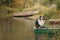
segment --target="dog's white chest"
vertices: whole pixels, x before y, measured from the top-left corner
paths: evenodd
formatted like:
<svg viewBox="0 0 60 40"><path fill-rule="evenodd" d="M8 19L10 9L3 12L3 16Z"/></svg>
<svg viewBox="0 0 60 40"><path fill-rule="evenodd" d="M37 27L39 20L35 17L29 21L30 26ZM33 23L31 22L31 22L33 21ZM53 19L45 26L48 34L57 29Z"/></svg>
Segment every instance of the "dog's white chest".
<svg viewBox="0 0 60 40"><path fill-rule="evenodd" d="M39 20L38 18L38 24L41 26L43 26L45 22L45 20Z"/></svg>

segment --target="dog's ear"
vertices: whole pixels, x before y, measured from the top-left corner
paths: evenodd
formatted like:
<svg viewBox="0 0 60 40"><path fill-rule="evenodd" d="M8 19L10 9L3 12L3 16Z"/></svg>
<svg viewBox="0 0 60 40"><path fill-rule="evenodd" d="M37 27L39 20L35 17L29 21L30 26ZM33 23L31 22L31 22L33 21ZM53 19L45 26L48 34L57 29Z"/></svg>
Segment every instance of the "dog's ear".
<svg viewBox="0 0 60 40"><path fill-rule="evenodd" d="M43 16L43 19L46 20L45 16Z"/></svg>
<svg viewBox="0 0 60 40"><path fill-rule="evenodd" d="M41 17L42 16L38 17L41 18Z"/></svg>
<svg viewBox="0 0 60 40"><path fill-rule="evenodd" d="M43 18L45 18L44 15Z"/></svg>
<svg viewBox="0 0 60 40"><path fill-rule="evenodd" d="M44 15L43 18L45 18Z"/></svg>

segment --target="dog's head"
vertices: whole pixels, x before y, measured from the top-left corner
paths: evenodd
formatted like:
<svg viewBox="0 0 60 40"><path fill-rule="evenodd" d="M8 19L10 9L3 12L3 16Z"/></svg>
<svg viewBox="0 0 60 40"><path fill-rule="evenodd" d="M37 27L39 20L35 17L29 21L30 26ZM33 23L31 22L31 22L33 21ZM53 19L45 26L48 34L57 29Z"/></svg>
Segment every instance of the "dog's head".
<svg viewBox="0 0 60 40"><path fill-rule="evenodd" d="M45 20L45 17L44 16L40 16L39 19L41 20Z"/></svg>

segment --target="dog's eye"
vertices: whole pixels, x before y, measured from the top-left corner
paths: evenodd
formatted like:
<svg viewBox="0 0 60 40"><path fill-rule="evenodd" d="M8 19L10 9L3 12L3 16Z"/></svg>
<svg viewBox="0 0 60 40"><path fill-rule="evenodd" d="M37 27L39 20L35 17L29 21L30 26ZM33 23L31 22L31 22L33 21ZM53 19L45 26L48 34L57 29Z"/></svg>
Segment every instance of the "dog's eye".
<svg viewBox="0 0 60 40"><path fill-rule="evenodd" d="M41 19L41 16L40 17Z"/></svg>

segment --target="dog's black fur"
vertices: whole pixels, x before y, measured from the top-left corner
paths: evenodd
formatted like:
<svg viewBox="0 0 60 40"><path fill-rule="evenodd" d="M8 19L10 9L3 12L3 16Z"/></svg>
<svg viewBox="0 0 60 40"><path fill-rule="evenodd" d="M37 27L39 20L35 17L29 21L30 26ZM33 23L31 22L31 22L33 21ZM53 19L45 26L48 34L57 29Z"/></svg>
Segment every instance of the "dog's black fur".
<svg viewBox="0 0 60 40"><path fill-rule="evenodd" d="M36 28L39 28L41 26L38 24L38 20L36 20L35 24Z"/></svg>
<svg viewBox="0 0 60 40"><path fill-rule="evenodd" d="M38 22L38 18L35 22L35 24L36 28L37 28L41 27ZM43 16L44 21L45 19L45 17ZM43 25L42 28L45 28ZM40 19L42 16L39 17L39 18Z"/></svg>

